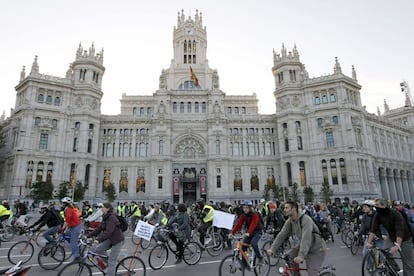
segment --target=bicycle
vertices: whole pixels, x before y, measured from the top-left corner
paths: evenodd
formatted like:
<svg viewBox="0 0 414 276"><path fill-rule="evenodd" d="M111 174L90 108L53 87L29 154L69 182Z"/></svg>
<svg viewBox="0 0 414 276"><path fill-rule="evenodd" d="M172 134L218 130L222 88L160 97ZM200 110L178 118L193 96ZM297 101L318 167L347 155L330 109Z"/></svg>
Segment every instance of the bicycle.
<svg viewBox="0 0 414 276"><path fill-rule="evenodd" d="M354 232L354 236L352 240L350 250L352 255L356 255L360 247L364 245L365 237L367 236L363 235L359 235L357 231L355 234Z"/></svg>
<svg viewBox="0 0 414 276"><path fill-rule="evenodd" d="M224 257L220 263L219 268L219 276L233 275L241 273L241 275L245 275L245 270L253 271L256 276L267 276L270 271L270 258L262 248L262 256L264 259L263 265L258 263L258 259L255 255L250 244L244 243L241 240L243 236L233 237L238 240L236 246L233 250L233 253ZM243 246L248 249L245 251L243 250Z"/></svg>
<svg viewBox="0 0 414 276"><path fill-rule="evenodd" d="M38 260L39 266L46 270L52 270L56 269L71 257L72 255L70 244L70 235L63 233L58 236L56 245L49 245L45 246L39 251L38 256ZM80 252L84 251L83 250L81 244Z"/></svg>
<svg viewBox="0 0 414 276"><path fill-rule="evenodd" d="M399 267L395 260L402 259L399 257L394 257L389 251L389 249L383 249L375 246L374 248L368 250L368 254L365 255L362 262L362 276L377 275L398 276Z"/></svg>
<svg viewBox="0 0 414 276"><path fill-rule="evenodd" d="M216 227L212 226L210 226L207 230L206 232L204 245L203 245L199 242L200 247L207 251L207 252L210 256L215 257L220 255L224 249L225 245L223 241L223 239L221 235L218 231ZM196 240L196 235L193 234L192 238L195 240L199 241L199 235L197 239ZM198 231L196 230L198 234Z"/></svg>
<svg viewBox="0 0 414 276"><path fill-rule="evenodd" d="M285 261L285 265L280 267L279 268L279 274L282 275L286 276L290 276L290 272L288 271L296 271L298 272L303 271L307 271L307 268L301 267L293 267L291 266L295 264L292 258L288 255L285 255L281 256L281 259ZM335 273L332 271L335 271L335 267L331 265L324 265L320 270L318 274L320 276L335 276Z"/></svg>
<svg viewBox="0 0 414 276"><path fill-rule="evenodd" d="M286 253L291 247L290 240L288 239L287 238L279 248L275 254L269 257L270 259L270 266L273 267L277 265L280 259L280 256ZM262 239L266 240L261 247L266 251L271 248L272 245L275 237L276 237L278 233L279 232L275 233L274 229L272 229L265 232L261 239Z"/></svg>
<svg viewBox="0 0 414 276"><path fill-rule="evenodd" d="M171 247L168 241L170 240L168 235L170 230L164 228L160 228L156 238L158 240L156 247L152 248L149 254L148 261L151 268L155 270L161 269L167 261L169 256L169 251L171 251L174 255L178 257L178 250ZM189 265L193 265L197 264L200 260L202 255L201 248L199 244L193 241L187 241L184 245L184 250L183 259L185 263Z"/></svg>
<svg viewBox="0 0 414 276"><path fill-rule="evenodd" d="M35 236L35 232L34 232L31 229L25 230L25 234L29 237L27 241L20 241L11 246L8 252L8 259L11 264L17 264L21 260L23 265L24 264L28 262L32 257L34 253L34 247L32 241L34 240Z"/></svg>
<svg viewBox="0 0 414 276"><path fill-rule="evenodd" d="M99 272L103 273L103 275L106 275L106 267L108 256L99 254L93 251L91 244L92 244L92 240L88 240L80 239L81 245L88 249L82 253L80 262L74 262L70 263L65 266L59 271L58 276L75 276L73 275L79 276L88 275L92 276L92 268L97 268ZM119 261L116 267L116 275L139 275L146 276L146 267L144 263L141 258L137 257L134 252L134 255L123 258Z"/></svg>

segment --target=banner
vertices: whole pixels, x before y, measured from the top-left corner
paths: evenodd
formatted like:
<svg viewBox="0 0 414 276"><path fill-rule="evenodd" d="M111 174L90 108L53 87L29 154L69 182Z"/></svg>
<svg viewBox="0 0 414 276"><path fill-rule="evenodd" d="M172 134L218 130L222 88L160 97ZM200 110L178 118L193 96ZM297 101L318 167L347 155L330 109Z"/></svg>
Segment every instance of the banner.
<svg viewBox="0 0 414 276"><path fill-rule="evenodd" d="M200 184L200 193L203 195L207 194L206 193L206 176L200 176L199 180Z"/></svg>
<svg viewBox="0 0 414 276"><path fill-rule="evenodd" d="M213 226L215 226L219 228L225 228L230 230L233 229L234 219L235 221L235 215L220 211L214 210L213 213Z"/></svg>
<svg viewBox="0 0 414 276"><path fill-rule="evenodd" d="M142 238L149 241L151 239L155 226L149 224L141 220L139 220L139 221L134 232L134 235Z"/></svg>
<svg viewBox="0 0 414 276"><path fill-rule="evenodd" d="M175 195L179 195L179 188L180 178L178 176L174 176L173 179L173 194Z"/></svg>

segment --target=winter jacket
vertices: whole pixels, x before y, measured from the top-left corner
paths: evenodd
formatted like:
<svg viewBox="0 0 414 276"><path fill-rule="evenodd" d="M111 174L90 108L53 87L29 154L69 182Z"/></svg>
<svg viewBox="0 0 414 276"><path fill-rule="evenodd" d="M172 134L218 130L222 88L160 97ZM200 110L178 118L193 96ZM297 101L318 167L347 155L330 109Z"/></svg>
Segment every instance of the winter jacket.
<svg viewBox="0 0 414 276"><path fill-rule="evenodd" d="M103 219L102 221L96 229L87 236L94 236L98 235L97 238L98 241L101 242L108 239L111 241L112 246L117 244L122 241L124 241L124 235L121 229L120 228L120 223L115 213L108 213L103 215Z"/></svg>

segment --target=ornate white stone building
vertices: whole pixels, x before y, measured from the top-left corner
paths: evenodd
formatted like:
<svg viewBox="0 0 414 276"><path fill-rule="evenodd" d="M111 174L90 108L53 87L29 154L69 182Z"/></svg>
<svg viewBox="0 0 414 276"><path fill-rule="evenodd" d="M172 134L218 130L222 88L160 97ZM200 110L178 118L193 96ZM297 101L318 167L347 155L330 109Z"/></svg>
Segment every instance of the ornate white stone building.
<svg viewBox="0 0 414 276"><path fill-rule="evenodd" d="M32 182L39 181L51 181L56 187L62 182L76 180L87 186L85 197L90 200L101 199L103 186L114 183L119 200L132 200L153 201L167 199L173 201L192 201L200 197L216 201L228 201L263 198L264 186L272 182L284 186L291 186L296 182L300 189L309 184L317 194L323 181L329 184L334 191L334 197L357 199L380 196L410 201L414 200L413 158L412 147L413 141L414 111L407 86L405 86L407 98L405 106L391 111L385 103L385 114L369 114L361 104L361 89L353 67L351 77L345 76L337 59L333 74L311 79L300 59L296 45L289 53L283 45L280 53L273 52L276 112L271 115L258 114L257 96L228 96L220 89L218 71L210 68L206 55L207 37L201 14L197 12L194 19L179 13L173 36L174 57L169 68L163 70L159 79L159 89L151 96L122 95L120 115L103 115L100 110L103 93L101 85L105 70L103 63L103 51L96 52L93 44L87 51L80 44L74 61L63 78L40 74L37 56L27 77L23 67L19 83L16 87L16 103L10 117L2 120L2 130L5 143L1 149L0 166L0 194L11 199L25 197Z"/></svg>

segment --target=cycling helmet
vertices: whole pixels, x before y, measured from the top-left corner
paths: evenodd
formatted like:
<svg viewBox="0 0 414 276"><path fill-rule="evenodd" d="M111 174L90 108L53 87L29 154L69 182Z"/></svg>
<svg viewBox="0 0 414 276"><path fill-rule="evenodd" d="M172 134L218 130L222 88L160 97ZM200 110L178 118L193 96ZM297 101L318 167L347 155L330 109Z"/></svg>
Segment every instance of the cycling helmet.
<svg viewBox="0 0 414 276"><path fill-rule="evenodd" d="M251 200L244 200L242 203L242 205L249 206L253 206L253 204Z"/></svg>
<svg viewBox="0 0 414 276"><path fill-rule="evenodd" d="M362 205L366 205L370 207L373 207L374 205L372 201L373 200L365 200L362 204Z"/></svg>
<svg viewBox="0 0 414 276"><path fill-rule="evenodd" d="M358 201L357 200L353 200L352 203L353 204L357 205L358 203Z"/></svg>
<svg viewBox="0 0 414 276"><path fill-rule="evenodd" d="M68 204L72 203L72 199L68 197L64 197L61 201L63 202L61 203L70 203Z"/></svg>
<svg viewBox="0 0 414 276"><path fill-rule="evenodd" d="M204 199L203 198L199 198L196 202L196 203L203 204L204 204Z"/></svg>

